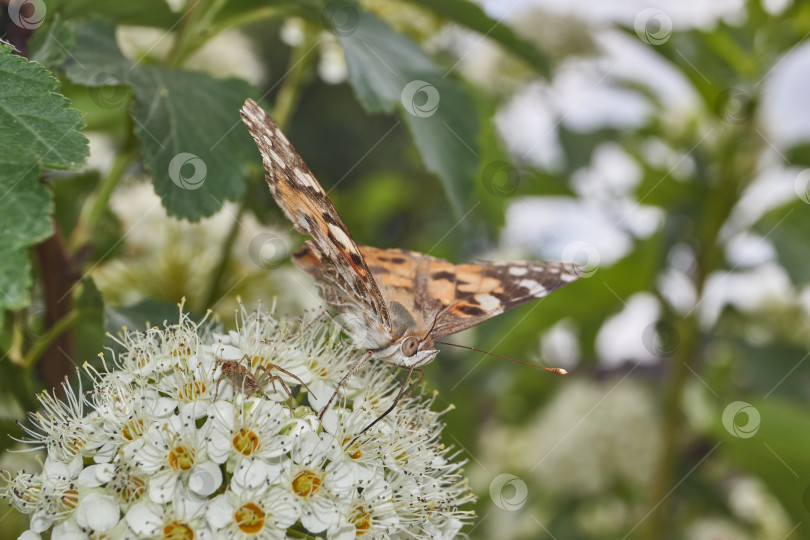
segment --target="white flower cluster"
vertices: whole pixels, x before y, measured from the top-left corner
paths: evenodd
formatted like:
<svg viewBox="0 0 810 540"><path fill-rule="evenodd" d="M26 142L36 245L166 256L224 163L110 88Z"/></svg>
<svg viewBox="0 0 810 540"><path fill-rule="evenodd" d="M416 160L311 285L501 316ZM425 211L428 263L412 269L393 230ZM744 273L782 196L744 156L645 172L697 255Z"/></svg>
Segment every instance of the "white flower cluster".
<svg viewBox="0 0 810 540"><path fill-rule="evenodd" d="M407 395L390 414L356 439L358 433L392 404L398 388L396 368L372 362L350 379L335 406L319 421L317 415L334 390L340 377L357 354L331 323L318 321L305 325L242 309L237 330L222 334L201 327L181 313L179 324L128 333L121 338L122 351L105 361L103 370L84 366L93 383L92 392L74 392L66 383L64 401L43 393L40 397L44 410L31 416L32 424L26 428L29 441L48 452L41 473L4 474L7 485L0 492L17 510L30 514L30 529L20 538L33 539L52 528L51 538L260 538L453 538L473 514L458 507L473 500L465 479L459 475L460 462L439 442L442 412L431 411L432 399Z"/></svg>

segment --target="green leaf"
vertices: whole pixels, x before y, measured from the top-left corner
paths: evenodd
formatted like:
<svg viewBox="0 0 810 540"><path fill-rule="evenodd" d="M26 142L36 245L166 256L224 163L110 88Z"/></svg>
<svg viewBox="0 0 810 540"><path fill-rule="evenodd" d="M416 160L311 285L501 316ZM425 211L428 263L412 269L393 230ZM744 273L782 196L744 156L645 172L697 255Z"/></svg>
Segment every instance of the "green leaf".
<svg viewBox="0 0 810 540"><path fill-rule="evenodd" d="M3 150L3 162L33 167L39 164L49 168L76 169L82 165L89 153L87 139L78 131L84 127L84 121L78 111L68 108L69 101L56 92L57 80L41 65L11 54L11 48L0 45L0 124L3 128L0 132L0 146Z"/></svg>
<svg viewBox="0 0 810 540"><path fill-rule="evenodd" d="M469 209L473 183L478 164L478 144L479 121L474 103L463 86L448 76L425 55L418 45L406 37L396 33L382 20L366 12L359 12L356 29L339 34L346 58L349 80L360 103L368 112L391 112L398 109L409 128L426 169L439 175L454 211L458 217Z"/></svg>
<svg viewBox="0 0 810 540"><path fill-rule="evenodd" d="M166 0L141 0L137 2L107 2L95 0L51 0L48 8L49 12L59 13L66 19L96 17L101 17L112 20L121 25L154 26L168 28L173 27L183 15L182 13L172 13Z"/></svg>
<svg viewBox="0 0 810 540"><path fill-rule="evenodd" d="M547 77L550 73L550 60L530 42L517 35L504 21L497 21L489 17L480 6L467 0L408 0L413 3L418 4L460 25L465 26L499 43L505 48L516 56L524 60L537 71Z"/></svg>
<svg viewBox="0 0 810 540"><path fill-rule="evenodd" d="M70 57L64 67L66 75L74 82L88 86L95 87L110 85L119 85L128 80L133 63L124 56L118 47L115 36L115 29L112 25L95 19L94 21L77 23L75 33L75 46Z"/></svg>
<svg viewBox="0 0 810 540"><path fill-rule="evenodd" d="M219 80L204 74L165 69L151 66L141 66L131 76L134 99L132 114L136 124L135 133L142 145L145 162L152 173L155 190L171 215L193 220L214 214L226 200L236 200L244 194L247 175L247 162L255 158L255 150L239 117L240 108L247 97L259 98L257 90L245 81L235 79Z"/></svg>
<svg viewBox="0 0 810 540"><path fill-rule="evenodd" d="M31 266L26 251L18 248L17 250L4 250L0 259L0 306L4 309L18 309L24 307L30 303L30 297L29 290L32 282L31 277Z"/></svg>
<svg viewBox="0 0 810 540"><path fill-rule="evenodd" d="M72 23L64 21L56 14L46 29L40 28L34 35L29 44L32 52L30 59L50 68L58 67L65 61L74 44L75 38L74 29Z"/></svg>
<svg viewBox="0 0 810 540"><path fill-rule="evenodd" d="M99 21L78 25L74 59L66 68L66 72L73 81L90 86L129 85L134 96L131 112L135 127L134 132L141 143L145 164L152 173L155 190L170 215L194 221L216 213L225 201L239 199L244 193L248 173L246 164L255 159L255 146L241 124L239 110L246 97L258 98L258 89L239 79L219 80L206 74L132 63L122 55L115 42L114 27Z"/></svg>
<svg viewBox="0 0 810 540"><path fill-rule="evenodd" d="M68 100L55 92L58 83L42 65L11 54L10 47L0 46L0 126L0 146L3 150L0 160L0 267L0 309L19 309L30 303L31 267L25 248L46 238L52 234L51 218L52 206L50 195L40 180L42 165L57 168L76 168L83 164L88 154L87 139L76 130L84 126L79 112L68 108Z"/></svg>
<svg viewBox="0 0 810 540"><path fill-rule="evenodd" d="M0 252L22 249L43 240L52 234L51 214L52 210L51 196L45 186L39 182L39 167L28 167L0 163L0 214Z"/></svg>
<svg viewBox="0 0 810 540"><path fill-rule="evenodd" d="M741 431L733 426L745 427L750 418L744 410L733 416L734 409L726 408L723 415L718 414L716 423L712 428L712 435L721 442L718 449L738 465L765 483L773 495L777 497L795 522L804 522L796 532L796 537L810 537L810 524L806 523L808 508L808 483L806 479L810 476L810 462L807 458L807 450L810 446L810 421L805 408L791 403L778 401L773 397L767 400L749 402L759 414L759 419L753 418L756 429ZM727 423L731 424L731 430L723 423L724 415ZM735 437L733 430L744 435Z"/></svg>
<svg viewBox="0 0 810 540"><path fill-rule="evenodd" d="M125 306L115 307L105 306L105 329L112 334L120 333L124 327L129 331L142 330L149 326L161 325L165 322L172 324L177 322L179 314L177 304L149 299L145 299L136 303Z"/></svg>
<svg viewBox="0 0 810 540"><path fill-rule="evenodd" d="M756 224L755 230L764 236L772 243L776 250L778 259L796 286L801 287L810 282L810 266L807 262L807 254L810 250L810 237L808 233L810 229L810 212L807 203L800 200L791 204L768 213Z"/></svg>

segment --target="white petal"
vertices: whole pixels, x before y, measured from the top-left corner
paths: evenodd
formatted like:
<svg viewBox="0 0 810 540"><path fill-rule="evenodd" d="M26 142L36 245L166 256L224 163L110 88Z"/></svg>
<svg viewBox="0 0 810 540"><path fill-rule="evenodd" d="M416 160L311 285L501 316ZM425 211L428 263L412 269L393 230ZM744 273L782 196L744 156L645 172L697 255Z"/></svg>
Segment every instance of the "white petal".
<svg viewBox="0 0 810 540"><path fill-rule="evenodd" d="M309 531L313 533L318 533L322 532L331 526L335 526L338 523L339 513L335 502L325 496L312 498L304 502L302 511L301 520L304 527Z"/></svg>
<svg viewBox="0 0 810 540"><path fill-rule="evenodd" d="M115 456L117 452L118 448L117 444L110 443L106 443L100 447L93 456L93 461L96 463L107 463L111 461Z"/></svg>
<svg viewBox="0 0 810 540"><path fill-rule="evenodd" d="M248 490L252 491L265 484L270 473L270 468L266 462L254 459L247 459L241 461L234 471L231 484L234 491Z"/></svg>
<svg viewBox="0 0 810 540"><path fill-rule="evenodd" d="M125 520L130 528L141 536L151 536L155 535L163 524L162 507L154 503L147 501L140 501L132 506L127 512L125 516Z"/></svg>
<svg viewBox="0 0 810 540"><path fill-rule="evenodd" d="M31 530L25 530L18 538L18 540L41 540L41 536L37 533L36 533Z"/></svg>
<svg viewBox="0 0 810 540"><path fill-rule="evenodd" d="M54 526L51 537L51 540L85 540L87 536L76 523L70 520L66 520Z"/></svg>
<svg viewBox="0 0 810 540"><path fill-rule="evenodd" d="M119 505L112 496L95 493L90 493L82 499L76 511L76 521L79 526L85 529L91 529L97 532L104 532L112 528L118 523L120 516L120 512Z"/></svg>
<svg viewBox="0 0 810 540"><path fill-rule="evenodd" d="M177 481L177 474L172 471L162 471L151 477L149 488L149 499L156 503L166 503L172 500L176 489Z"/></svg>
<svg viewBox="0 0 810 540"><path fill-rule="evenodd" d="M221 494L214 498L209 505L206 514L206 519L209 524L214 530L218 530L232 522L234 518L234 508L231 504L226 494Z"/></svg>
<svg viewBox="0 0 810 540"><path fill-rule="evenodd" d="M159 418L164 418L169 415L173 413L177 405L176 401L170 398L162 397L157 400L153 406L153 413Z"/></svg>
<svg viewBox="0 0 810 540"><path fill-rule="evenodd" d="M188 487L191 492L202 497L207 497L217 491L221 485L223 480L222 473L218 465L210 461L207 461L195 466L192 470L188 480Z"/></svg>
<svg viewBox="0 0 810 540"><path fill-rule="evenodd" d="M29 525L32 531L39 533L43 532L50 528L54 521L53 516L46 511L39 510L33 513Z"/></svg>
<svg viewBox="0 0 810 540"><path fill-rule="evenodd" d="M217 358L228 361L230 360L237 361L241 360L243 358L244 354L241 349L230 345L224 344L220 344L215 348L214 352Z"/></svg>
<svg viewBox="0 0 810 540"><path fill-rule="evenodd" d="M263 502L263 506L272 514L272 518L275 526L281 529L286 529L293 525L300 518L301 512L301 508L296 498L288 491L277 488L273 488L266 495Z"/></svg>

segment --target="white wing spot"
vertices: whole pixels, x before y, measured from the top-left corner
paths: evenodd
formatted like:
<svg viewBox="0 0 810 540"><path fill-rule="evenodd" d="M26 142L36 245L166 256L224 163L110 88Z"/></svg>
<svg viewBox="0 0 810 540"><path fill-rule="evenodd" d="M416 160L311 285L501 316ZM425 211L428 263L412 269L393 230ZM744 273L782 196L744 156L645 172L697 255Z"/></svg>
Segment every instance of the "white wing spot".
<svg viewBox="0 0 810 540"><path fill-rule="evenodd" d="M272 147L273 145L272 139L265 133L262 136L264 143L269 146Z"/></svg>
<svg viewBox="0 0 810 540"><path fill-rule="evenodd" d="M538 297L547 294L547 289L542 285L538 282L534 280L524 279L519 282L519 286L520 286L528 290L531 295Z"/></svg>
<svg viewBox="0 0 810 540"><path fill-rule="evenodd" d="M281 140L284 144L289 145L289 142L285 135L284 135L280 129L276 128L276 134L277 138Z"/></svg>
<svg viewBox="0 0 810 540"><path fill-rule="evenodd" d="M294 172L297 180L300 184L314 188L320 191L320 187L318 183L314 179L311 174L305 173L300 169L296 168Z"/></svg>
<svg viewBox="0 0 810 540"><path fill-rule="evenodd" d="M566 273L562 273L560 277L560 279L566 282L571 282L576 280L579 276L572 274Z"/></svg>
<svg viewBox="0 0 810 540"><path fill-rule="evenodd" d="M287 168L286 167L286 164L273 150L268 148L266 150L269 154L275 163L283 169Z"/></svg>
<svg viewBox="0 0 810 540"><path fill-rule="evenodd" d="M513 266L509 268L508 273L513 276L522 276L528 273L528 269L524 267L521 267Z"/></svg>
<svg viewBox="0 0 810 540"><path fill-rule="evenodd" d="M475 299L482 308L487 311L495 311L502 305L499 299L491 295L487 294L478 294L474 296Z"/></svg>
<svg viewBox="0 0 810 540"><path fill-rule="evenodd" d="M352 242L349 236L339 227L333 224L329 224L329 228L333 235L342 247L347 247L351 246Z"/></svg>

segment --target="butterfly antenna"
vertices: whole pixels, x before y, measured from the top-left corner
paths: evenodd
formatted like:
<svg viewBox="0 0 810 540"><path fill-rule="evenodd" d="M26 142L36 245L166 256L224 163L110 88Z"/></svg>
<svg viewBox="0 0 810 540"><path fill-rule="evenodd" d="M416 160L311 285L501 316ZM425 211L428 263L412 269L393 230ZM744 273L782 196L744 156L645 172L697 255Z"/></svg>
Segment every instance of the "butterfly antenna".
<svg viewBox="0 0 810 540"><path fill-rule="evenodd" d="M373 426L387 416L394 409L401 399L415 369L415 366L411 367L405 380L401 386L399 391L393 403L389 407L389 408L373 421L369 424L359 433L352 439L347 448L351 448L355 441Z"/></svg>
<svg viewBox="0 0 810 540"><path fill-rule="evenodd" d="M437 340L436 344L453 346L456 347L470 350L482 353L519 364L548 371L552 373L563 375L567 374L567 370L560 368L551 368L513 359L505 356L500 355L483 350L472 347L446 342L438 342Z"/></svg>

